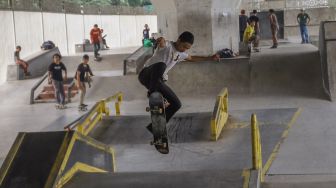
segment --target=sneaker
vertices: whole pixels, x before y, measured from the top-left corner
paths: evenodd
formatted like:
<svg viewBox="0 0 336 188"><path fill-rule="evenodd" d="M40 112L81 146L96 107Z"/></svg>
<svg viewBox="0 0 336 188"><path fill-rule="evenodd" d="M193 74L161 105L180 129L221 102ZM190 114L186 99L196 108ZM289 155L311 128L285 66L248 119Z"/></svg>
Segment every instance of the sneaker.
<svg viewBox="0 0 336 188"><path fill-rule="evenodd" d="M83 107L87 107L89 105L85 104L80 104L79 106Z"/></svg>
<svg viewBox="0 0 336 188"><path fill-rule="evenodd" d="M270 49L274 49L278 47L276 45L272 45L274 46L270 47Z"/></svg>

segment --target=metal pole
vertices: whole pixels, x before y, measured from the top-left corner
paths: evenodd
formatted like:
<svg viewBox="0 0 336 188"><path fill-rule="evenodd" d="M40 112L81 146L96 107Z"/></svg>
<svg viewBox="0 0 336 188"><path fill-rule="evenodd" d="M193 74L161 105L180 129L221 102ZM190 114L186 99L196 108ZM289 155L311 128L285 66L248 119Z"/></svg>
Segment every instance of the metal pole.
<svg viewBox="0 0 336 188"><path fill-rule="evenodd" d="M257 139L256 116L255 114L252 114L251 119L251 131L252 147L252 169L254 170L258 170L258 163L257 160L258 162L257 152L258 154L257 149Z"/></svg>

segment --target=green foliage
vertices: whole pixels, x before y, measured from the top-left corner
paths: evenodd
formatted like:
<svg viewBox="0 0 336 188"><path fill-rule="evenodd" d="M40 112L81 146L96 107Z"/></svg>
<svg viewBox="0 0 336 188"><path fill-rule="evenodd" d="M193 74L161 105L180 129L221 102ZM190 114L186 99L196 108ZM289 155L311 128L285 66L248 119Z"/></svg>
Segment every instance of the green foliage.
<svg viewBox="0 0 336 188"><path fill-rule="evenodd" d="M151 4L150 0L66 0L64 1L69 2L84 5L110 5L119 6L121 5L126 6L130 6L134 7L138 6L151 5Z"/></svg>

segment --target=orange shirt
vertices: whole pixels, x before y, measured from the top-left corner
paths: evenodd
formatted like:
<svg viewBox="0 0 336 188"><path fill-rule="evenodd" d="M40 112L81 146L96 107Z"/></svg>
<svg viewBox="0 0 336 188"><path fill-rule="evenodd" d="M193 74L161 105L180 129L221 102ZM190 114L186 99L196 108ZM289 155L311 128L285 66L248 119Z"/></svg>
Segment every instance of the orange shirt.
<svg viewBox="0 0 336 188"><path fill-rule="evenodd" d="M99 43L101 38L101 31L98 27L97 29L93 28L90 33L91 42L94 43Z"/></svg>

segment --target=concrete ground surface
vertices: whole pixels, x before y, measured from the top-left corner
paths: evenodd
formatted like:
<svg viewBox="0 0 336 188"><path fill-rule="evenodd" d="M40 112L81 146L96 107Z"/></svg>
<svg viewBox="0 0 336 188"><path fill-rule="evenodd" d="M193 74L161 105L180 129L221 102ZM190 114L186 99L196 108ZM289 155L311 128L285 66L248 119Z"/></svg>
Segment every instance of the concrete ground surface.
<svg viewBox="0 0 336 188"><path fill-rule="evenodd" d="M321 187L335 187L334 178L336 171L336 164L334 143L336 142L336 130L334 126L336 119L336 104L327 100L322 91L322 79L320 75L317 48L311 45L291 44L281 44L278 49L273 50L263 47L260 53L252 54L250 65L229 64L223 64L224 71L227 77L221 77L220 71L216 72L217 76L223 79L213 80L217 84L209 85L210 81L206 79L207 85L200 85L205 77L198 74L202 71L193 71L179 80L173 75L180 75L186 68L175 67L169 76L173 79L169 82L181 98L183 106L178 114L211 112L215 102L215 98L221 87L227 87L226 82L236 82L229 87L229 112L260 109L301 109L301 113L289 131L288 137L282 142L278 153L267 173L266 182L263 186L269 188L286 187L290 188L317 185ZM71 122L83 113L77 111L78 97L73 100L68 109L60 111L55 109L52 103L29 105L29 99L30 89L38 79L8 82L0 86L0 117L2 121L0 125L0 161L3 161L18 132L31 131L51 131L62 130L65 125ZM102 63L91 62L95 75L93 88L88 90L87 103L92 105L98 100L109 96L120 90L125 94L125 101L121 104L122 115L146 115L145 108L147 104L145 95L146 91L137 81L136 76L121 76L123 55L109 55ZM143 127L146 125L139 125L138 129L142 131L141 144L132 143L128 145L137 152L133 153L121 143L115 145L119 156L120 170L126 172L132 169L137 173L142 168L147 166L149 171L161 170L159 165L149 165L144 162L133 168L126 165L127 161L140 155L145 156L159 164L162 157L147 143L150 136ZM224 141L229 138L242 140L235 143L231 151L235 152L244 144L248 145L249 139L244 138L242 134L235 135L231 134L223 134L220 141L224 145L210 146L205 143L192 142L181 144L186 147L198 149L204 144L211 149L230 147ZM171 167L171 171L178 171L178 163L179 156L183 159L195 155L192 151L180 156L181 148L173 145L171 152L177 162ZM250 161L244 161L244 165L231 159L230 162L220 164L223 168L237 165L239 167L250 168ZM69 72L74 72L76 65L71 63L77 61L79 57L64 57L63 61L68 65ZM183 84L196 82L198 89L193 93L189 87L183 88ZM182 167L188 170L197 170L195 164L185 163ZM229 67L246 67L242 69L247 71L237 76L237 70ZM197 74L197 79L193 80L192 74ZM203 164L215 167L215 163L211 164ZM177 176L173 172L172 177ZM295 63L294 68L290 65ZM89 177L84 180L90 181Z"/></svg>

